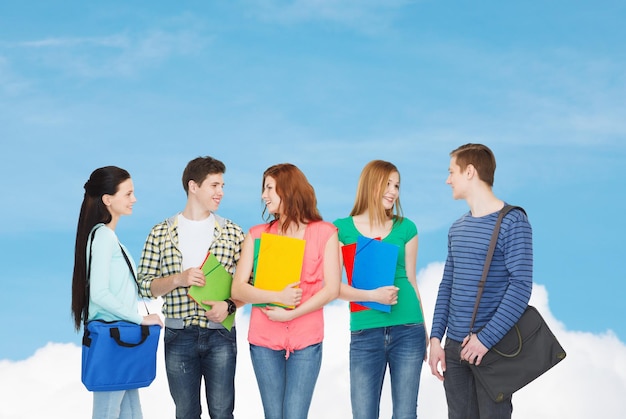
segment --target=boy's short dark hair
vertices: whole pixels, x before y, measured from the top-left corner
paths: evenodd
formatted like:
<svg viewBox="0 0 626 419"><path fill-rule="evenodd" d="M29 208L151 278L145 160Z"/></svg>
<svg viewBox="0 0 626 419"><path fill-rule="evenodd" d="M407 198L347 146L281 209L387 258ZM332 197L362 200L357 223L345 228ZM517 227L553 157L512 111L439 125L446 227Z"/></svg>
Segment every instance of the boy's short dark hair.
<svg viewBox="0 0 626 419"><path fill-rule="evenodd" d="M200 186L207 176L213 174L223 174L226 170L224 163L209 156L198 157L190 161L185 168L183 172L182 179L183 187L186 193L188 193L188 188L189 181L193 180Z"/></svg>

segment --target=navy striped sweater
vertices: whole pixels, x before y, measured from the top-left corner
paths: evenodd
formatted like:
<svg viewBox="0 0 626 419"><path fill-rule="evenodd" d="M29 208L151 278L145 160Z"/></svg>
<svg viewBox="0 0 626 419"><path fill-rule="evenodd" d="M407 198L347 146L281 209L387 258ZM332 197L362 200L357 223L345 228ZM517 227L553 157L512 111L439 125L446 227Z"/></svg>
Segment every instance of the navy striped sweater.
<svg viewBox="0 0 626 419"><path fill-rule="evenodd" d="M517 321L527 306L532 290L533 253L532 248L532 230L525 213L515 208L505 216L502 222L496 246L474 326L478 338L488 349L496 344ZM435 306L431 336L442 340L444 333L451 339L461 342L468 334L479 283L493 228L498 216L498 212L482 217L474 217L468 212L459 219L451 226L448 236L448 255Z"/></svg>

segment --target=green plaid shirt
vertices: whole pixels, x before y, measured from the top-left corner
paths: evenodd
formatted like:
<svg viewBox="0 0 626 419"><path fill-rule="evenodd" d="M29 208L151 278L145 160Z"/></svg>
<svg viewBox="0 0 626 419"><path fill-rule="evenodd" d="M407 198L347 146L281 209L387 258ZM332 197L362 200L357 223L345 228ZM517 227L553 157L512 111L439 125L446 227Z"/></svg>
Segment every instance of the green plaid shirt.
<svg viewBox="0 0 626 419"><path fill-rule="evenodd" d="M151 289L152 281L157 278L165 277L182 272L182 255L178 247L178 229L177 214L154 226L146 240L142 253L138 270L138 284L140 296L154 298ZM245 236L241 227L231 221L214 214L216 221L214 233L214 239L209 249L232 276L234 272L237 262L240 258L241 246ZM223 326L208 321L204 314L204 310L188 296L188 287L178 287L162 297L164 301L162 310L168 325L168 319L177 320L186 327L197 324L201 327L219 328Z"/></svg>

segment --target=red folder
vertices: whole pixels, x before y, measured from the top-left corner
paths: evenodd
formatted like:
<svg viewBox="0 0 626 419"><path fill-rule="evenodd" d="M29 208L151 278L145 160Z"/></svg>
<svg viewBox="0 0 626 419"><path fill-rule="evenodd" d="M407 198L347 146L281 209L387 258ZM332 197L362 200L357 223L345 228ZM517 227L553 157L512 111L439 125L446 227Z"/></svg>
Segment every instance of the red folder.
<svg viewBox="0 0 626 419"><path fill-rule="evenodd" d="M353 269L356 250L356 242L354 243L342 246L343 261L348 283L348 285L352 285L352 275ZM351 301L350 304L350 312L356 312L365 310L369 310L369 308L355 302Z"/></svg>

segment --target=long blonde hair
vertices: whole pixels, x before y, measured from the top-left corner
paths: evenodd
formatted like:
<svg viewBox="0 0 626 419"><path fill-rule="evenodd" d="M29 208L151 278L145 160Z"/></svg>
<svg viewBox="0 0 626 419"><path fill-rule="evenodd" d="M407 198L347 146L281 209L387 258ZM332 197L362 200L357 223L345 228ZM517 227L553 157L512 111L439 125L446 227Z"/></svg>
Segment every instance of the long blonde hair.
<svg viewBox="0 0 626 419"><path fill-rule="evenodd" d="M370 225L383 224L390 219L400 222L403 218L403 214L399 195L396 200L393 208L386 210L382 203L382 197L391 173L396 172L400 178L400 172L395 165L389 162L381 160L374 160L366 164L362 171L358 182L355 200L350 216L356 216L368 211Z"/></svg>

